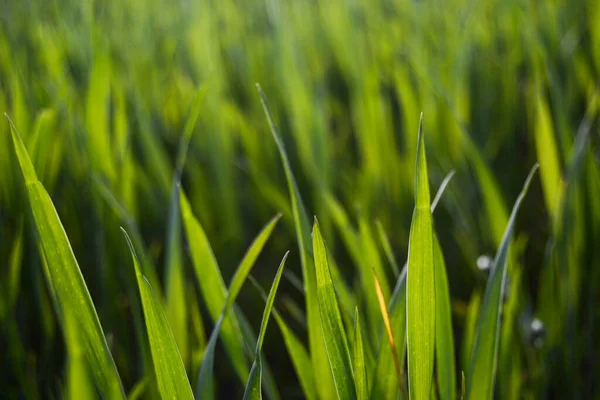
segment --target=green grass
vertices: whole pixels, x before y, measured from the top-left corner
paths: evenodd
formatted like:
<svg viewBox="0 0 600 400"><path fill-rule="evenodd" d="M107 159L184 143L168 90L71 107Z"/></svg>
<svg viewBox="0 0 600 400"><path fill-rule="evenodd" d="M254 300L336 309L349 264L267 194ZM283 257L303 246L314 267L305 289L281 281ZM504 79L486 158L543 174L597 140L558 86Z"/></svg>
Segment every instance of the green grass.
<svg viewBox="0 0 600 400"><path fill-rule="evenodd" d="M160 2L156 0L89 2L58 0L47 2L7 2L0 17L0 110L9 117L0 127L0 394L9 399L147 398L390 399L496 399L597 398L600 393L596 338L600 335L600 154L599 147L600 5L596 2L509 0L436 2L407 0L301 2L286 0ZM440 188L432 201L429 188Z"/></svg>

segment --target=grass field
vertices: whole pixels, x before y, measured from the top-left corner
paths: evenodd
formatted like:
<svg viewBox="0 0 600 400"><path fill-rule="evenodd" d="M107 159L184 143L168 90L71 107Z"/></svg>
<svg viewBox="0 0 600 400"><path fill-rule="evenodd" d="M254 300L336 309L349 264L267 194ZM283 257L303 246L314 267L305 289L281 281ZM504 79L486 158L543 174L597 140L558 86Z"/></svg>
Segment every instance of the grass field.
<svg viewBox="0 0 600 400"><path fill-rule="evenodd" d="M383 399L600 399L600 1L464 0L195 1L119 0L4 1L0 15L0 111L7 113L0 127L0 397L10 399L154 398Z"/></svg>

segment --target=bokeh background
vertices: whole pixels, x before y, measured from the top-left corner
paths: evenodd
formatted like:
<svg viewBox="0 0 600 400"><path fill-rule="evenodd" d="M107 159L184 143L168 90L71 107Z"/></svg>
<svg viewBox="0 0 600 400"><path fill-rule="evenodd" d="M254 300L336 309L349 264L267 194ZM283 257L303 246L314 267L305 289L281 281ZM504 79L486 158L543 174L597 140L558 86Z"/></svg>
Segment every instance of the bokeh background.
<svg viewBox="0 0 600 400"><path fill-rule="evenodd" d="M456 172L433 217L446 259L451 294L458 370L468 370L468 331L487 277L484 256L494 257L511 208L532 165L541 162L540 171L518 217L509 275L514 317L502 334L496 393L499 398L599 398L600 356L600 182L599 151L600 1L472 0L185 1L131 0L87 1L0 1L0 109L10 117L23 138L41 180L52 197L85 278L124 385L129 392L145 375L133 327L131 258L118 227L134 232L138 254L154 268L163 288L167 277L168 215L180 141L186 122L195 128L180 181L206 232L227 283L251 240L277 211L284 216L252 274L267 288L286 249L291 251L286 275L275 304L301 338L306 338L303 295L295 283L302 275L284 172L254 85L260 83L268 99L310 215L317 214L328 245L349 286L358 288L357 260L347 232L367 238L380 222L401 265L406 258L413 201L415 151L420 112L423 116L432 193L452 169ZM63 336L45 284L29 207L6 121L0 123L0 385L3 398L62 398L67 375ZM187 332L182 354L193 382L212 325L196 284L185 244L184 262ZM283 399L303 397L278 329L271 325L263 348ZM220 398L241 395L243 387L221 349L215 364ZM237 301L254 327L258 328L264 304L258 292L247 283ZM375 243L368 261L384 265L391 283L395 278L380 243ZM545 326L540 341L531 331L531 320L538 317Z"/></svg>

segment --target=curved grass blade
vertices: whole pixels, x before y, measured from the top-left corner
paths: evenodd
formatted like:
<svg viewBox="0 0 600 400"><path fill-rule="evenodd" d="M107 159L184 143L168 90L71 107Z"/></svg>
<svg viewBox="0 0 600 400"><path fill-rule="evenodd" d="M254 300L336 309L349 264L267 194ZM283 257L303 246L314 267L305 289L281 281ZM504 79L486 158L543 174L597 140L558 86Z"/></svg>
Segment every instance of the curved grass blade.
<svg viewBox="0 0 600 400"><path fill-rule="evenodd" d="M500 326L500 319L502 304L502 293L505 285L508 253L517 212L527 192L532 179L538 167L537 163L531 170L519 195L514 205L498 251L494 260L482 302L475 340L472 352L470 375L467 387L467 399L492 399L493 393L498 349Z"/></svg>
<svg viewBox="0 0 600 400"><path fill-rule="evenodd" d="M315 400L317 397L314 378L309 355L301 341L289 327L275 307L273 307L272 312L279 327L283 337L286 348L293 364L305 397L309 400ZM261 294L261 295L266 302L267 295L255 279L251 275L248 278Z"/></svg>
<svg viewBox="0 0 600 400"><path fill-rule="evenodd" d="M422 129L422 113L418 137L415 179L415 207L411 227L409 242L407 278L407 335L409 390L410 398L414 400L427 399L430 395L433 375L434 353L435 323L435 284L434 280L432 220L431 216L429 188L424 140Z"/></svg>
<svg viewBox="0 0 600 400"><path fill-rule="evenodd" d="M355 375L356 394L357 400L366 400L369 398L368 383L366 369L364 352L358 308L357 306L355 309L354 332L354 351L353 368Z"/></svg>
<svg viewBox="0 0 600 400"><path fill-rule="evenodd" d="M276 294L278 288L282 273L284 269L286 260L289 254L289 250L284 256L281 262L275 277L268 296L266 305L263 314L259 335L256 346L255 357L250 373L248 383L247 383L244 395L244 399L262 399L261 384L262 369L261 360L261 350L266 330Z"/></svg>
<svg viewBox="0 0 600 400"><path fill-rule="evenodd" d="M356 399L356 394L348 345L346 335L344 330L333 283L327 259L325 244L321 235L318 222L315 217L313 232L313 240L314 258L317 282L317 292L322 328L331 370L334 378L338 399Z"/></svg>
<svg viewBox="0 0 600 400"><path fill-rule="evenodd" d="M160 395L164 399L193 399L193 394L187 377L186 370L164 312L148 281L142 274L133 245L126 231L121 228L131 252L142 303L153 362Z"/></svg>
<svg viewBox="0 0 600 400"><path fill-rule="evenodd" d="M314 376L319 376L319 383L317 390L320 398L327 399L335 398L336 393L332 373L329 367L327 353L319 317L319 306L317 298L317 283L310 253L310 225L287 155L285 147L272 118L266 97L258 83L257 88L266 117L273 137L276 143L284 169L288 186L300 255L305 291L309 346Z"/></svg>
<svg viewBox="0 0 600 400"><path fill-rule="evenodd" d="M185 295L185 279L183 267L183 258L181 240L181 219L179 193L180 178L184 167L189 145L196 122L200 113L200 107L203 101L207 86L202 86L196 96L184 128L179 147L176 167L173 178L169 211L167 233L167 244L165 260L165 312L185 365L189 365L188 334L188 316Z"/></svg>
<svg viewBox="0 0 600 400"><path fill-rule="evenodd" d="M240 264L233 277L228 292L225 286L219 268L202 227L193 215L185 194L180 192L181 209L186 229L196 275L203 297L215 324L208 343L198 376L196 388L196 396L203 399L214 399L213 378L214 352L219 335L221 335L226 349L239 377L245 385L249 372L244 355L243 336L239 322L234 313L229 313L246 278L254 265L257 258L281 216L280 213L269 221L250 246Z"/></svg>
<svg viewBox="0 0 600 400"><path fill-rule="evenodd" d="M29 200L38 234L38 244L48 265L44 270L47 282L57 301L59 315L68 315L78 322L79 329L78 336L83 353L92 373L98 391L107 398L125 398L121 382L90 295L66 234L50 197L38 179L26 149L15 127L9 119L14 147L26 185ZM67 327L62 327L67 333Z"/></svg>
<svg viewBox="0 0 600 400"><path fill-rule="evenodd" d="M440 400L454 400L456 395L456 384L455 367L454 348L451 312L451 303L445 264L442 251L436 234L434 232L433 239L434 265L435 271L435 310L436 314L435 321L435 353L437 381Z"/></svg>

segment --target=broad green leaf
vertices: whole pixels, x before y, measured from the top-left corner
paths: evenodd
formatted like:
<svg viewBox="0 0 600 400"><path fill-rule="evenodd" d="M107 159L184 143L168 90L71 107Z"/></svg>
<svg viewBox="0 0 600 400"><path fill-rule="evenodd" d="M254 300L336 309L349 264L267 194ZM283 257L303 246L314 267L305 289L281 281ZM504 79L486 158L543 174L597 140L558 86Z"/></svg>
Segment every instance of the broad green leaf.
<svg viewBox="0 0 600 400"><path fill-rule="evenodd" d="M159 392L163 399L193 399L192 389L189 383L184 365L166 317L159 300L155 295L149 283L141 272L132 242L124 229L122 229L131 252L146 323L146 326Z"/></svg>
<svg viewBox="0 0 600 400"><path fill-rule="evenodd" d="M455 368L454 347L452 326L451 301L448 285L448 281L443 254L436 234L434 232L433 239L434 265L435 271L435 309L436 313L435 322L435 352L437 381L440 400L454 400L456 395L456 383Z"/></svg>
<svg viewBox="0 0 600 400"><path fill-rule="evenodd" d="M562 192L560 162L552 120L548 107L542 96L538 94L536 97L535 120L534 135L537 155L540 166L540 174L546 206L552 218L555 216L558 203Z"/></svg>
<svg viewBox="0 0 600 400"><path fill-rule="evenodd" d="M291 359L293 364L305 397L309 400L316 400L316 393L315 382L309 356L304 346L300 340L290 328L274 306L272 312L279 327L282 334L287 351ZM249 279L261 294L266 302L267 295L255 279L249 275Z"/></svg>
<svg viewBox="0 0 600 400"><path fill-rule="evenodd" d="M368 384L364 353L361 329L359 317L358 307L355 308L354 333L353 369L355 374L356 396L358 400L367 400L369 397Z"/></svg>
<svg viewBox="0 0 600 400"><path fill-rule="evenodd" d="M124 398L125 396L117 370L108 346L93 303L63 227L50 197L38 179L25 147L17 131L11 122L11 129L14 148L25 180L29 200L38 234L38 244L48 265L44 270L47 282L57 300L58 315L69 315L79 325L78 334L86 361L92 373L98 391L107 398Z"/></svg>
<svg viewBox="0 0 600 400"><path fill-rule="evenodd" d="M336 392L332 373L328 363L328 357L319 317L319 306L317 298L317 286L315 273L310 252L310 225L287 155L285 147L272 118L265 95L257 83L257 89L261 98L262 105L273 137L276 143L284 169L288 186L300 255L304 284L306 303L306 311L308 324L308 340L314 377L319 377L319 383L316 387L320 398L325 399L335 398Z"/></svg>
<svg viewBox="0 0 600 400"><path fill-rule="evenodd" d="M422 115L419 129L415 177L415 204L409 241L407 279L407 335L409 390L410 397L414 400L427 399L430 395L432 382L434 358L435 318L435 285L434 280L432 220L431 216L429 187L427 169L425 147L422 129Z"/></svg>
<svg viewBox="0 0 600 400"><path fill-rule="evenodd" d="M330 365L334 380L338 398L343 399L356 399L356 394L348 344L342 321L326 254L325 244L321 235L318 222L315 217L313 232L313 240L314 258L317 282L317 293L323 333Z"/></svg>
<svg viewBox="0 0 600 400"><path fill-rule="evenodd" d="M505 285L508 253L517 213L520 206L527 192L534 174L538 168L537 163L529 173L522 190L515 203L500 245L493 263L482 301L472 353L470 372L467 387L467 399L491 399L493 394L499 339L501 310L502 306L502 293Z"/></svg>
<svg viewBox="0 0 600 400"><path fill-rule="evenodd" d="M196 396L205 399L210 399L214 398L213 381L214 352L219 335L221 335L227 352L234 365L239 378L246 382L249 371L244 357L243 336L239 322L234 313L229 313L246 278L279 219L280 215L275 216L263 229L250 246L232 278L228 292L225 287L220 270L202 226L193 215L185 194L180 192L181 209L197 279L206 305L215 323L200 369L196 389Z"/></svg>
<svg viewBox="0 0 600 400"><path fill-rule="evenodd" d="M244 394L244 399L262 399L261 383L262 379L261 351L267 326L281 277L289 251L284 256L275 277L268 296L266 305L264 310L258 339L257 341L254 360Z"/></svg>

